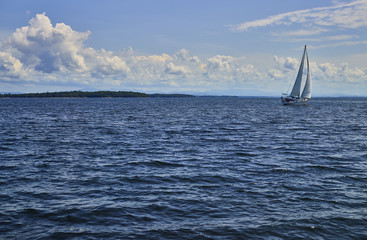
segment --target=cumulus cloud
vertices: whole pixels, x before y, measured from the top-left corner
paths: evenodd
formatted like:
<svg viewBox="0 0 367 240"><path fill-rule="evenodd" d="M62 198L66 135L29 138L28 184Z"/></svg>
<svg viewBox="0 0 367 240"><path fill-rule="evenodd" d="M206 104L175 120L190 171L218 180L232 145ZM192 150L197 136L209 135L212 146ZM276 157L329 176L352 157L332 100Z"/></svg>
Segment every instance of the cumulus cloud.
<svg viewBox="0 0 367 240"><path fill-rule="evenodd" d="M239 82L246 81L250 83L262 77L256 68L251 64L246 63L246 57L240 57L238 58L230 56L216 55L216 56L208 58L206 64L201 66L204 71L204 75L212 79L219 80L227 79L227 81L232 82Z"/></svg>
<svg viewBox="0 0 367 240"><path fill-rule="evenodd" d="M13 79L17 79L24 76L25 75L25 71L23 68L23 64L9 53L5 52L0 52L0 78L6 79L8 80Z"/></svg>
<svg viewBox="0 0 367 240"><path fill-rule="evenodd" d="M29 25L16 29L12 36L2 44L2 48L6 53L8 57L14 64L15 69L19 69L21 65L23 68L28 69L28 73L39 75L38 73L51 74L63 76L79 74L79 76L89 76L101 78L105 76L116 75L126 76L130 70L125 61L112 52L103 50L97 50L85 47L84 42L90 36L90 32L79 32L75 31L69 26L62 23L57 23L54 27L51 23L50 19L43 13L37 15L29 21Z"/></svg>
<svg viewBox="0 0 367 240"><path fill-rule="evenodd" d="M298 65L299 63L297 59L289 57L283 58L285 57L282 57L274 56L274 60L276 64L276 65L279 69L283 69L283 70L288 72L289 71L294 71L298 69Z"/></svg>
<svg viewBox="0 0 367 240"><path fill-rule="evenodd" d="M187 67L183 66L175 66L172 62L168 64L167 64L165 69L164 72L169 74L180 75L184 75L188 72Z"/></svg>
<svg viewBox="0 0 367 240"><path fill-rule="evenodd" d="M276 79L285 78L286 76L294 74L298 69L299 65L299 63L297 59L289 57L282 57L274 56L273 60L275 64L275 68L268 70L268 76L272 79Z"/></svg>
<svg viewBox="0 0 367 240"><path fill-rule="evenodd" d="M357 67L349 67L348 63L343 63L338 65L328 62L320 63L312 62L311 60L310 65L311 78L316 81L315 86L320 85L324 85L330 87L330 84L337 83L341 85L351 83L358 83L365 84L367 77L367 68ZM279 81L294 81L298 70L299 65L299 61L293 58L288 57L284 58L275 56L274 59L274 68L268 69L267 74L270 78Z"/></svg>
<svg viewBox="0 0 367 240"><path fill-rule="evenodd" d="M102 77L113 75L120 75L125 77L130 71L130 69L127 65L126 62L119 57L113 54L113 52L102 49L98 51L92 48L88 48L81 51L89 70L93 77L104 78Z"/></svg>
<svg viewBox="0 0 367 240"><path fill-rule="evenodd" d="M213 73L211 74L220 73L230 74L233 73L240 73L244 74L251 73L255 72L256 70L253 65L245 63L246 58L244 57L237 58L230 56L216 55L216 56L208 58L207 59L207 63L204 68L208 73Z"/></svg>
<svg viewBox="0 0 367 240"><path fill-rule="evenodd" d="M367 77L366 69L363 69L359 67L350 68L348 64L346 63L342 63L342 64L338 66L334 64L330 63L323 63L315 66L313 70L314 70L317 77L321 79L324 79L335 82L362 82L366 81Z"/></svg>
<svg viewBox="0 0 367 240"><path fill-rule="evenodd" d="M129 72L128 79L133 80L138 83L143 85L144 84L150 85L152 81L156 81L162 77L165 72L166 66L168 63L173 61L173 57L167 54L156 55L142 56L137 56L133 54L133 51L130 51L127 55L122 57L126 62L130 70Z"/></svg>
<svg viewBox="0 0 367 240"><path fill-rule="evenodd" d="M134 86L134 88L141 86L157 86L170 88L186 86L198 89L208 87L220 88L224 89L231 85L242 84L253 81L261 75L254 65L247 63L245 57L237 57L218 55L202 59L192 54L186 49L182 49L172 54L163 53L159 55L136 55L131 47L126 51L117 53L102 49L98 50L85 46L85 42L90 36L91 32L79 32L74 30L69 26L63 23L52 24L49 18L44 13L37 15L29 21L29 25L19 28L5 41L0 45L0 79L7 80L22 79L28 81L32 81L38 84L49 84L72 85L76 86L87 85L94 87Z"/></svg>
<svg viewBox="0 0 367 240"><path fill-rule="evenodd" d="M89 32L83 33L73 31L70 26L60 23L53 27L48 17L44 14L37 14L34 18L30 20L29 25L18 29L16 31L5 44L16 51L14 55L19 55L19 59L24 63L26 67L34 67L35 70L42 72L49 73L57 71L66 71L71 70L82 71L87 68L85 64L83 56L80 54L80 50L83 46L83 42L87 39L90 33Z"/></svg>
<svg viewBox="0 0 367 240"><path fill-rule="evenodd" d="M189 56L189 52L185 49L181 49L181 50L174 54L174 58L182 61L187 61L191 62L196 63L200 62L199 58L196 56Z"/></svg>
<svg viewBox="0 0 367 240"><path fill-rule="evenodd" d="M277 79L284 78L284 76L285 76L283 71L276 69L272 69L268 70L268 76L272 79Z"/></svg>
<svg viewBox="0 0 367 240"><path fill-rule="evenodd" d="M230 63L232 63L234 59L234 58L230 56L225 56L217 55L213 57L207 59L208 63L207 62L206 69L209 71L229 71L230 69Z"/></svg>

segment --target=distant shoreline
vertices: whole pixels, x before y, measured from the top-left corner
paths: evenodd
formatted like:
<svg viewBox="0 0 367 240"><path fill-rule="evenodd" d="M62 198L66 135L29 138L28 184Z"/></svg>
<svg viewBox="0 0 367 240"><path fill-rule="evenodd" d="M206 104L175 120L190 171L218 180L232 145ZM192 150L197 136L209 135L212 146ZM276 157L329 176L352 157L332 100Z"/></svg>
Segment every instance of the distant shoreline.
<svg viewBox="0 0 367 240"><path fill-rule="evenodd" d="M181 94L174 94L176 93L169 94L159 93L149 94L140 92L128 91L66 91L60 92L54 92L32 93L14 93L4 92L0 93L0 98L214 98L234 98L279 98L276 96L246 96L224 95L203 95ZM347 96L317 96L313 97L314 99L327 98L367 98L367 96Z"/></svg>
<svg viewBox="0 0 367 240"><path fill-rule="evenodd" d="M33 93L10 93L0 94L0 98L180 98L195 97L194 95L184 94L148 94L139 92L125 91L96 91L92 92L80 91L66 91L62 92L55 92Z"/></svg>

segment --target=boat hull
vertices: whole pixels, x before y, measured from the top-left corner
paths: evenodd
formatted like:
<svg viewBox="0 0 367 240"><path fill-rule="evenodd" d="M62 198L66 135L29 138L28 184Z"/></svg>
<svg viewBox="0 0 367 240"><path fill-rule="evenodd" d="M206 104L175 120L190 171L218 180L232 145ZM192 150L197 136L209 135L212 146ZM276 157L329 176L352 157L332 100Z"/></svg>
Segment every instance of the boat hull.
<svg viewBox="0 0 367 240"><path fill-rule="evenodd" d="M308 103L309 99L307 98L294 98L290 99L286 97L282 97L281 100L283 105L304 105Z"/></svg>

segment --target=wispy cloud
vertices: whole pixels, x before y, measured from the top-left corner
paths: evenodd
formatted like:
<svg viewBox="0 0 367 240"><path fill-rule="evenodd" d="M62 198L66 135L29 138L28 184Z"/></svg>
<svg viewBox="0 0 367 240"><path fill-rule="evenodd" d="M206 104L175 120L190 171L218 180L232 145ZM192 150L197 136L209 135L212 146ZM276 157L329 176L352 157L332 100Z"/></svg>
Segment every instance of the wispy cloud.
<svg viewBox="0 0 367 240"><path fill-rule="evenodd" d="M283 34L274 34L273 36L277 37L276 41L284 41L286 40L288 42L309 42L307 43L318 42L337 41L344 41L348 40L357 39L360 37L356 35L350 35L344 34L340 35L324 36L318 36L306 38L302 37L304 38L293 37L285 33ZM355 41L358 42L362 42L360 41Z"/></svg>
<svg viewBox="0 0 367 240"><path fill-rule="evenodd" d="M329 32L328 31L327 29L318 28L316 29L302 29L293 31L281 32L282 33L273 32L272 35L276 37L298 37L309 36L318 35L325 32Z"/></svg>
<svg viewBox="0 0 367 240"><path fill-rule="evenodd" d="M346 46L363 45L361 44L366 45L367 43L367 41L342 41L344 42L333 43L320 45L318 46L309 46L310 49L317 49L324 48L337 47L342 46Z"/></svg>
<svg viewBox="0 0 367 240"><path fill-rule="evenodd" d="M328 27L332 26L347 29L354 29L367 26L367 0L358 0L348 3L340 3L336 5L328 7L322 7L303 10L289 12L271 16L261 19L246 22L232 26L232 31L247 31L254 28L264 27L272 25L289 25L295 23L312 25L310 26Z"/></svg>

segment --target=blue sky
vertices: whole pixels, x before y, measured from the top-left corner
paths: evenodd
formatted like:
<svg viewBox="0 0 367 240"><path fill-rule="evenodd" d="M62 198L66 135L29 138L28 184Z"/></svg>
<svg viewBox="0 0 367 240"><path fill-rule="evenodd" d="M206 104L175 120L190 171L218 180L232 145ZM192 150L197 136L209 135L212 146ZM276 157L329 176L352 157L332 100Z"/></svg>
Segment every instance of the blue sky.
<svg viewBox="0 0 367 240"><path fill-rule="evenodd" d="M152 0L58 1L43 0L23 1L0 1L0 92L32 92L78 90L128 90L148 92L187 93L204 94L278 96L289 88L295 78L304 45L308 45L314 96L327 96L350 95L367 96L367 0L311 0L307 1L291 0L230 0L226 1L208 0L204 1Z"/></svg>

